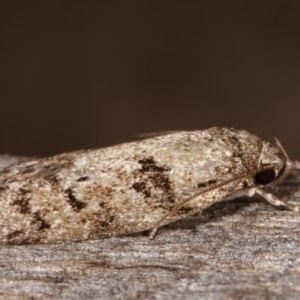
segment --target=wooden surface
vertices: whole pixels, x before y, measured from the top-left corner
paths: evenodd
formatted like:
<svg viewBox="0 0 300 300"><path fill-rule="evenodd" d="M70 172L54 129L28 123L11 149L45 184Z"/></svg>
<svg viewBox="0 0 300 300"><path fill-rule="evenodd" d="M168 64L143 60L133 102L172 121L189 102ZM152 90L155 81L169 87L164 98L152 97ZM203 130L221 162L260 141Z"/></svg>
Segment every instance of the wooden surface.
<svg viewBox="0 0 300 300"><path fill-rule="evenodd" d="M0 299L174 299L300 299L300 214L293 212L274 208L260 198L239 199L215 205L207 210L201 215L161 228L155 240L149 240L148 234L142 234L76 243L66 243L51 245L0 246ZM296 162L289 177L281 184L271 189L276 195L300 205L300 164ZM0 167L9 164L11 157L0 156Z"/></svg>

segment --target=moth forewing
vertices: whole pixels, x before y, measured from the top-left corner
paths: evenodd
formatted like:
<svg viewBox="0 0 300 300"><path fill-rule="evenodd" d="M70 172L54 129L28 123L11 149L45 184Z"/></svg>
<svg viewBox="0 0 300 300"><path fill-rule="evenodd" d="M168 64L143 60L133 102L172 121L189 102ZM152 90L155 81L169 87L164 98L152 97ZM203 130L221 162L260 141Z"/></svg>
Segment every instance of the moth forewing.
<svg viewBox="0 0 300 300"><path fill-rule="evenodd" d="M217 202L229 199L237 195L247 195L260 194L274 206L285 204L263 190L264 185L285 177L289 170L289 159L279 142L273 145L244 130L214 127L204 130L187 132L183 131L105 148L67 153L6 168L0 172L0 243L20 244L29 243L52 243L66 241L77 241L129 234L153 228L151 238L159 226L187 217Z"/></svg>

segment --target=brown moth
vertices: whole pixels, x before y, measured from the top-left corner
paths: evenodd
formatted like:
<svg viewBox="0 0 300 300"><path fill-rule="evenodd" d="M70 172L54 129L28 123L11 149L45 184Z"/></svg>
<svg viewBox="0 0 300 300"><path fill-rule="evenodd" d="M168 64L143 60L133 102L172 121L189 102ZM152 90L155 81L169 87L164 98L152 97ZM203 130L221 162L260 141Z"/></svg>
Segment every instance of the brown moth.
<svg viewBox="0 0 300 300"><path fill-rule="evenodd" d="M290 168L291 162L278 140L271 144L244 130L214 127L209 129L198 131L182 131L101 149L80 151L27 162L0 169L0 243L20 244L31 243L53 243L65 241L77 241L130 234L150 229L152 238L159 227L199 212L217 202L244 195L249 196L259 194L273 205L298 211L298 208L287 204L264 191L264 186L278 181L286 176Z"/></svg>

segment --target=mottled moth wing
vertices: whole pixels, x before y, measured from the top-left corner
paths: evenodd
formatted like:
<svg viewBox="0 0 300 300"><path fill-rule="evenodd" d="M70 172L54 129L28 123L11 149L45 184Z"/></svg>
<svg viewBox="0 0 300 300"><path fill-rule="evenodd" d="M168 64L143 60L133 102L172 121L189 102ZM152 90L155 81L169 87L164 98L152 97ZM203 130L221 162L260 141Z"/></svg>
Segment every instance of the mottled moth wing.
<svg viewBox="0 0 300 300"><path fill-rule="evenodd" d="M102 149L90 150L64 154L11 167L0 171L0 200L2 208L0 212L0 241L7 243L46 243L71 240L80 240L113 236L138 232L172 222L204 208L225 198L233 192L245 188L250 188L256 185L255 180L247 175L255 173L263 162L264 142L257 137L245 131L225 128L212 128L207 130L190 132L180 132ZM282 155L275 149L275 158Z"/></svg>

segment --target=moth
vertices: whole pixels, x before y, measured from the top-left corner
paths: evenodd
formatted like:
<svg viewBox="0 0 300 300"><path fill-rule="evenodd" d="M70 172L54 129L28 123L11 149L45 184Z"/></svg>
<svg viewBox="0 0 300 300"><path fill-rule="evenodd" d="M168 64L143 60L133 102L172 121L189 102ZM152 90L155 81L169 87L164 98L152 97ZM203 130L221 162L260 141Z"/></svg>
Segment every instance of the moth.
<svg viewBox="0 0 300 300"><path fill-rule="evenodd" d="M40 243L53 243L65 241L77 241L123 235L147 230L151 230L150 238L154 237L157 229L163 225L179 220L200 212L214 203L242 196L262 195L272 205L298 211L297 207L291 206L263 190L264 186L278 182L288 174L291 164L290 159L279 142L269 143L244 130L214 127L204 130L175 132L106 148L73 152L23 163L9 167L0 170L0 243L17 244Z"/></svg>

